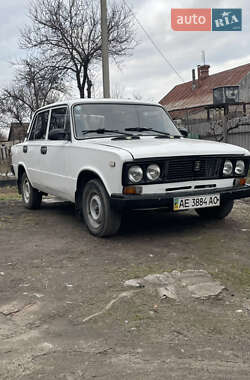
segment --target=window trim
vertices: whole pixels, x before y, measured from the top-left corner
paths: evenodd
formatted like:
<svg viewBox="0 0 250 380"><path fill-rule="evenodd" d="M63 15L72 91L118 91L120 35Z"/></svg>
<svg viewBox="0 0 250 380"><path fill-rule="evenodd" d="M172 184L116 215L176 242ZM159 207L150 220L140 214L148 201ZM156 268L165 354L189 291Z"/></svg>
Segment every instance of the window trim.
<svg viewBox="0 0 250 380"><path fill-rule="evenodd" d="M27 142L36 141L42 141L47 140L48 142L48 135L50 122L51 116L51 111L54 109L62 108L66 108L69 113L70 122L70 126L71 140L69 141L72 141L72 121L71 112L70 108L68 104L60 104L60 105L52 107L50 106L45 107L47 108L38 109L35 113L32 119L31 124L28 131ZM46 128L46 132L45 137L44 139L30 140L30 136L33 129L36 118L39 114L47 111L49 112L47 125Z"/></svg>
<svg viewBox="0 0 250 380"><path fill-rule="evenodd" d="M50 124L52 111L58 109L62 108L66 108L66 113L65 115L69 114L70 124L70 141L72 141L72 130L71 126L72 124L71 119L71 115L69 106L67 104L61 105L60 105L52 107L48 110L50 111L49 116L46 135L46 140L51 141L58 141L58 140L54 140L48 139L49 132L50 128ZM65 140L59 140L61 141L67 141Z"/></svg>
<svg viewBox="0 0 250 380"><path fill-rule="evenodd" d="M32 120L31 126L28 134L27 141L42 141L47 140L48 124L50 120L50 109L41 109L43 110L38 110L34 115L33 119ZM34 124L39 114L40 114L44 112L49 112L48 117L46 129L45 138L43 139L30 139L30 136L33 130Z"/></svg>

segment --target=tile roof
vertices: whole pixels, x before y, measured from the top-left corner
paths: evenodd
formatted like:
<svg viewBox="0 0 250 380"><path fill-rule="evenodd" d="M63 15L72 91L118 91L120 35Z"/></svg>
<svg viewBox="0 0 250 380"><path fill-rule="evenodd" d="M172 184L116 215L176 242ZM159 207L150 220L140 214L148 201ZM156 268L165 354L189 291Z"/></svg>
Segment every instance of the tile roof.
<svg viewBox="0 0 250 380"><path fill-rule="evenodd" d="M241 80L245 77L250 70L250 63L231 69L227 70L211 75L204 79L200 82L200 86L195 88L193 91L192 86L192 81L187 82L176 86L165 96L161 99L159 103L166 106L168 110L177 110L213 104L213 88L223 86L232 85L238 85ZM196 85L198 84L198 80L196 78Z"/></svg>

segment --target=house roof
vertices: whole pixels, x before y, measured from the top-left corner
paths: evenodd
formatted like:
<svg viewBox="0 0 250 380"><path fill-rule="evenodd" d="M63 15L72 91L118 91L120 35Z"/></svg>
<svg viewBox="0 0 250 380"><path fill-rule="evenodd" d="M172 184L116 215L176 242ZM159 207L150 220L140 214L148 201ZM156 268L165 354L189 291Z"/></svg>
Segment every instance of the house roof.
<svg viewBox="0 0 250 380"><path fill-rule="evenodd" d="M199 86L192 90L192 81L187 82L176 86L165 96L161 99L159 103L167 107L168 111L174 110L178 110L202 106L209 105L213 104L213 88L223 86L238 85L243 78L250 72L250 63L231 69L227 70L211 75L206 78L201 80ZM198 84L198 80L196 79L196 87Z"/></svg>

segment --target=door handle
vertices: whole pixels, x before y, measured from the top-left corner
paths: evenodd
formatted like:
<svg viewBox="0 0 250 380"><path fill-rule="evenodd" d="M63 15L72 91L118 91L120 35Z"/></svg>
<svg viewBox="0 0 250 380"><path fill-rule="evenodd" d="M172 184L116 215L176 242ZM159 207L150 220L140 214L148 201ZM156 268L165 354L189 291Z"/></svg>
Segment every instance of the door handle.
<svg viewBox="0 0 250 380"><path fill-rule="evenodd" d="M42 146L41 149L41 154L46 154L47 152L47 146Z"/></svg>
<svg viewBox="0 0 250 380"><path fill-rule="evenodd" d="M28 147L27 146L23 146L23 153L27 153L28 149Z"/></svg>

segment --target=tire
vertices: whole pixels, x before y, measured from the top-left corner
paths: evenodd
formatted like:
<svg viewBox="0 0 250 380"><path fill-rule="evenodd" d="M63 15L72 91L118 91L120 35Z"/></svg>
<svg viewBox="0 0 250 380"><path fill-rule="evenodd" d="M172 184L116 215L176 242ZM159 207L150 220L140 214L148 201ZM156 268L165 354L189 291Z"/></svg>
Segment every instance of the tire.
<svg viewBox="0 0 250 380"><path fill-rule="evenodd" d="M29 209L36 209L40 208L42 197L42 193L37 190L33 188L28 178L26 173L24 172L22 176L21 185L21 189L22 199L25 207Z"/></svg>
<svg viewBox="0 0 250 380"><path fill-rule="evenodd" d="M221 205L217 207L204 208L196 209L196 211L200 217L204 218L205 219L222 219L229 215L232 209L234 204L234 200L229 199L227 200L223 200L221 201Z"/></svg>
<svg viewBox="0 0 250 380"><path fill-rule="evenodd" d="M109 196L106 190L101 181L97 179L88 181L83 190L82 199L82 211L84 220L88 229L92 235L100 237L105 237L115 235L119 229L121 221L121 214L115 210L111 208Z"/></svg>

